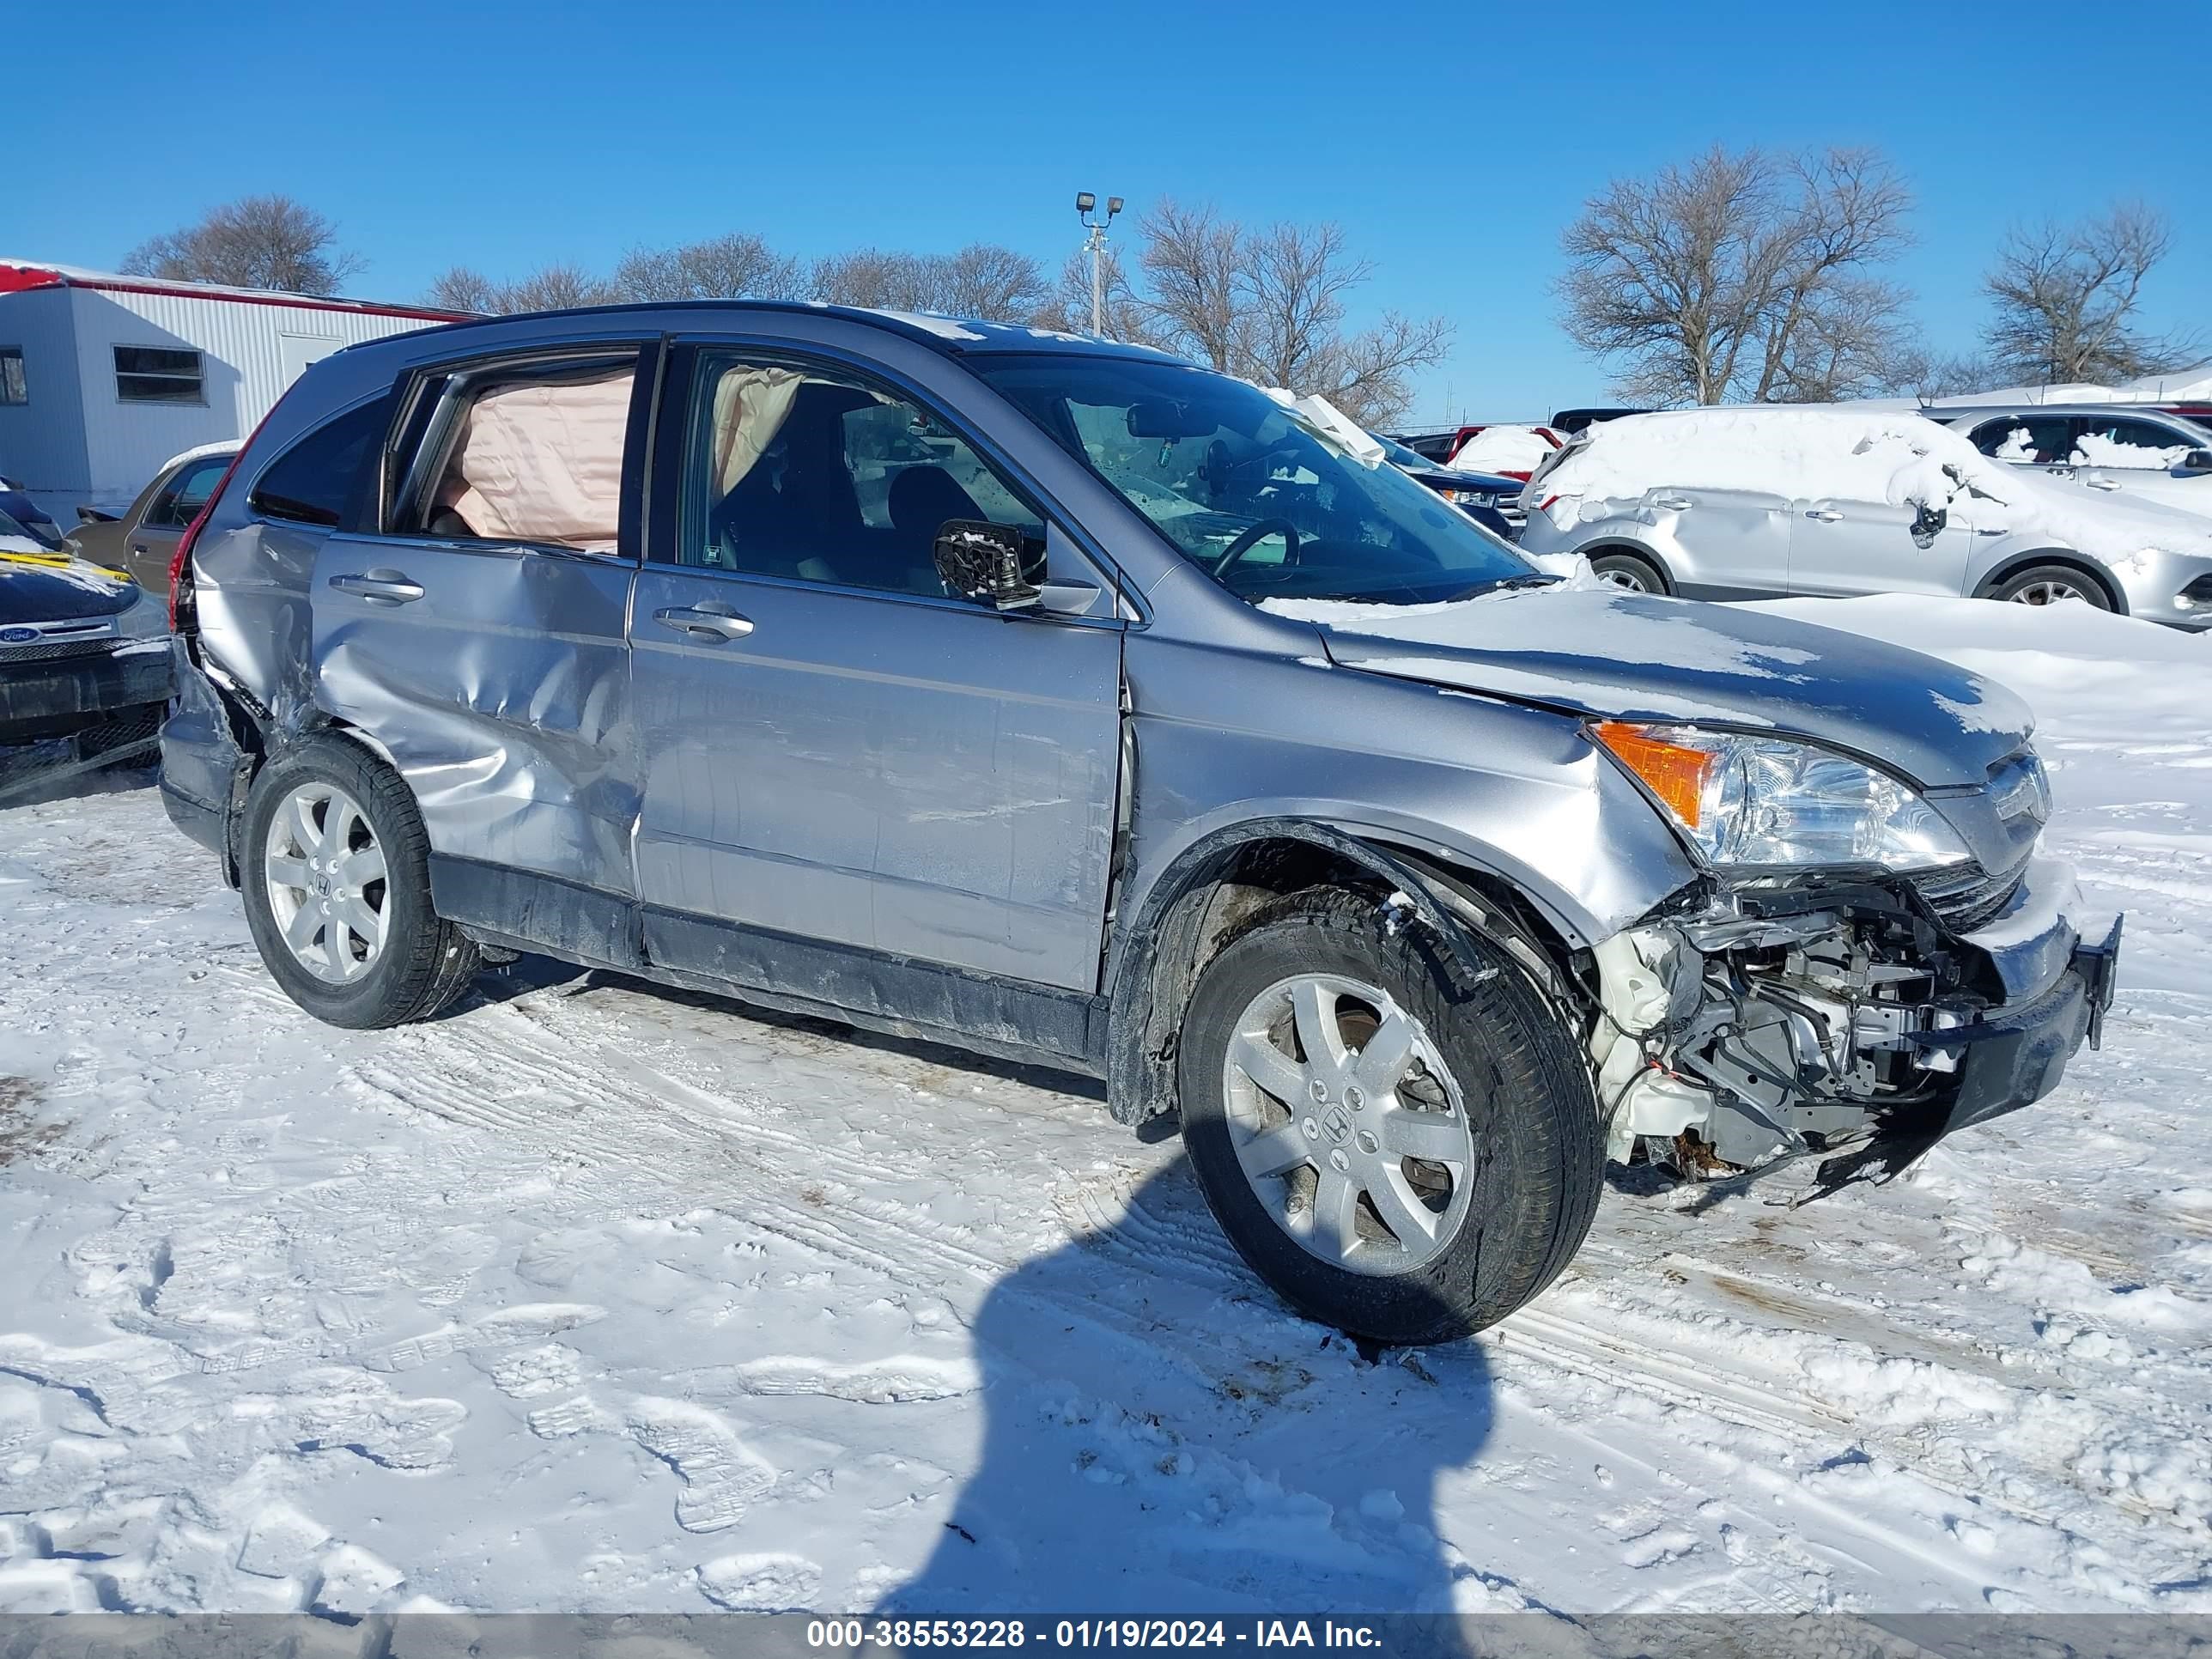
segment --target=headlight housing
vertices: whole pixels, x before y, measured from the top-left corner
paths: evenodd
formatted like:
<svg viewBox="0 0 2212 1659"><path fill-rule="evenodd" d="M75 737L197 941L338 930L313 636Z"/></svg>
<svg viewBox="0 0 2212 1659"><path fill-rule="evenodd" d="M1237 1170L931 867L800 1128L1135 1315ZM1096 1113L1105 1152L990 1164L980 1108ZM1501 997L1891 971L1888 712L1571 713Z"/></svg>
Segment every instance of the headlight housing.
<svg viewBox="0 0 2212 1659"><path fill-rule="evenodd" d="M1723 866L1878 866L1900 872L1936 869L1970 860L1971 854L1959 834L1915 789L1860 762L1814 744L1788 739L1680 726L1607 721L1592 728L1599 742L1638 780L1711 865Z"/></svg>
<svg viewBox="0 0 2212 1659"><path fill-rule="evenodd" d="M116 617L117 633L125 639L141 639L158 637L170 632L165 604L156 601L142 587L131 604Z"/></svg>

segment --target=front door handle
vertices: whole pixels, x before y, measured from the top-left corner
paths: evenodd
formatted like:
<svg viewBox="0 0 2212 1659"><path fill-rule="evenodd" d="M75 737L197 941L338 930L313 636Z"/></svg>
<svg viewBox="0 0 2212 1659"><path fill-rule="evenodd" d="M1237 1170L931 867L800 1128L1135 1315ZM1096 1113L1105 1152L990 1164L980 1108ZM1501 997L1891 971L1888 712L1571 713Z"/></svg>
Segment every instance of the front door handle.
<svg viewBox="0 0 2212 1659"><path fill-rule="evenodd" d="M1810 520L1824 523L1832 523L1842 520L1845 515L1841 512L1832 508L1821 507L1808 510L1805 516Z"/></svg>
<svg viewBox="0 0 2212 1659"><path fill-rule="evenodd" d="M718 603L709 602L696 607L674 607L655 610L655 619L672 629L694 635L730 641L749 635L755 627L751 620Z"/></svg>
<svg viewBox="0 0 2212 1659"><path fill-rule="evenodd" d="M2084 481L2086 488L2105 491L2117 491L2123 486L2117 481L2100 477L2094 477Z"/></svg>
<svg viewBox="0 0 2212 1659"><path fill-rule="evenodd" d="M328 582L331 588L386 605L398 605L423 598L425 588L398 571L379 568L364 573L334 575Z"/></svg>

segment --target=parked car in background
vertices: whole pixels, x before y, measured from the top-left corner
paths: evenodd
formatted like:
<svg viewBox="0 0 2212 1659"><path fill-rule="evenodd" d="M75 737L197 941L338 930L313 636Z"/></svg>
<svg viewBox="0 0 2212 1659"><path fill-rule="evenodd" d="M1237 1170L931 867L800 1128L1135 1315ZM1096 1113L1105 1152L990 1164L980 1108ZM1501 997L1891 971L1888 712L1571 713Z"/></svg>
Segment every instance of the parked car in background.
<svg viewBox="0 0 2212 1659"><path fill-rule="evenodd" d="M1587 1234L1612 1157L1647 1136L1691 1137L1729 1166L1818 1151L1830 1181L1902 1167L1938 1137L2044 1095L2108 1003L2118 932L2086 944L2069 872L2033 855L2048 804L2020 701L1954 665L1782 617L1668 602L1548 576L1352 439L1250 385L1143 349L1017 327L792 305L725 301L493 319L356 346L316 362L267 419L179 554L178 702L163 732L162 796L174 822L221 858L270 975L303 1009L354 1029L430 1018L464 993L484 953L532 951L1104 1077L1110 1112L1128 1125L1173 1113L1206 1200L1255 1272L1309 1315L1380 1341L1449 1339L1504 1317L1558 1276Z"/></svg>
<svg viewBox="0 0 2212 1659"><path fill-rule="evenodd" d="M2100 404L2025 405L1997 410L1930 410L1952 428L1961 432L1985 456L2101 494L2142 500L2212 516L2212 428L2166 411Z"/></svg>
<svg viewBox="0 0 2212 1659"><path fill-rule="evenodd" d="M2045 604L2071 599L2189 629L2212 628L2212 521L2115 495L2105 501L1984 456L1962 434L1911 413L1863 412L1844 408L1705 409L1629 417L1588 428L1540 471L1523 494L1531 508L1521 540L1532 554L1581 553L1604 580L1633 590L1711 599L1916 592Z"/></svg>
<svg viewBox="0 0 2212 1659"><path fill-rule="evenodd" d="M1498 423L1486 426L1472 433L1453 453L1449 464L1460 470L1492 472L1523 481L1565 442L1561 434L1545 426Z"/></svg>
<svg viewBox="0 0 2212 1659"><path fill-rule="evenodd" d="M26 745L52 746L57 763L92 757L154 737L173 684L166 599L65 550L56 551L27 537L14 520L0 514L0 744L12 781L17 750Z"/></svg>
<svg viewBox="0 0 2212 1659"><path fill-rule="evenodd" d="M65 540L58 525L44 509L36 504L20 481L0 475L0 514L4 514L23 536L50 551L63 549Z"/></svg>
<svg viewBox="0 0 2212 1659"><path fill-rule="evenodd" d="M235 441L200 446L170 459L121 514L109 514L88 505L78 507L80 526L70 536L81 553L94 562L129 570L146 591L167 595L172 557L180 536L204 505L240 450Z"/></svg>
<svg viewBox="0 0 2212 1659"><path fill-rule="evenodd" d="M1469 436L1481 429L1480 424L1412 430L1388 435L1389 441L1399 443L1425 459L1441 465L1447 463L1450 456Z"/></svg>
<svg viewBox="0 0 2212 1659"><path fill-rule="evenodd" d="M1627 406L1604 406L1566 409L1555 412L1548 423L1551 428L1563 438L1573 435L1592 424L1633 415L1653 412L1648 408Z"/></svg>
<svg viewBox="0 0 2212 1659"><path fill-rule="evenodd" d="M1525 515L1519 501L1523 481L1502 475L1466 471L1441 465L1406 446L1380 434L1370 434L1382 447L1389 462L1464 511L1492 532L1513 539Z"/></svg>

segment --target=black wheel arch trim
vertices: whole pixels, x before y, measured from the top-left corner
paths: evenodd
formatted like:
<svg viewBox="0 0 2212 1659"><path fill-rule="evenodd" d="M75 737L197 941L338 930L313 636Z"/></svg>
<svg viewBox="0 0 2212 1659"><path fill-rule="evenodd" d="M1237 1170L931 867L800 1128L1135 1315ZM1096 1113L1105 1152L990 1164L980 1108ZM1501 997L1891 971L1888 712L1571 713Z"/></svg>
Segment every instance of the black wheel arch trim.
<svg viewBox="0 0 2212 1659"><path fill-rule="evenodd" d="M1204 964L1236 934L1233 923L1207 939L1205 927L1217 908L1214 896L1242 854L1263 843L1302 846L1352 868L1389 891L1376 905L1382 926L1425 926L1453 947L1463 949L1477 940L1519 959L1537 992L1556 1006L1576 1000L1571 975L1562 958L1575 947L1561 934L1544 942L1499 906L1477 898L1465 878L1474 874L1319 820L1268 817L1226 826L1196 841L1148 888L1137 915L1117 926L1108 963L1106 1067L1109 1111L1120 1122L1138 1126L1176 1103L1176 1048L1183 1007ZM1508 888L1547 931L1556 925L1508 884Z"/></svg>
<svg viewBox="0 0 2212 1659"><path fill-rule="evenodd" d="M1677 595L1681 587L1674 573L1660 556L1644 545L1627 541L1608 540L1576 551L1593 563L1611 553L1632 557L1650 567L1658 576L1664 587L1662 597Z"/></svg>
<svg viewBox="0 0 2212 1659"><path fill-rule="evenodd" d="M1988 599L2011 579L2037 566L2054 566L2072 570L2095 582L2105 593L2115 614L2130 615L2124 592L2109 574L2084 556L2069 550L2048 550L2011 556L1985 577L1977 587L1974 598Z"/></svg>

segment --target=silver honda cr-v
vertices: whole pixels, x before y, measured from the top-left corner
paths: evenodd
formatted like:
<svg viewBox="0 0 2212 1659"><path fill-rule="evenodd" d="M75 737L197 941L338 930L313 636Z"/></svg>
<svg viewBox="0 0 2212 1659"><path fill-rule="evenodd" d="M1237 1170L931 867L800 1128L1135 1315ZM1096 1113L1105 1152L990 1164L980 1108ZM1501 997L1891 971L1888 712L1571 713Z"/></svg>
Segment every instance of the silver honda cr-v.
<svg viewBox="0 0 2212 1659"><path fill-rule="evenodd" d="M1125 1123L1176 1111L1193 1168L1224 1228L1267 1282L1311 1315L1378 1340L1436 1340L1502 1318L1558 1274L1589 1229L1605 1160L1645 1150L1702 1175L1819 1152L1826 1183L1899 1166L1939 1137L2047 1092L2110 999L2118 927L2083 941L2066 870L2036 854L2048 803L2024 708L2002 689L1942 663L1813 626L1550 578L1394 467L1250 386L1142 349L1016 328L796 306L707 304L590 310L449 326L345 349L316 363L266 422L186 539L177 597L181 692L165 731L163 791L174 819L223 859L271 975L310 1013L357 1028L424 1018L456 1000L482 963L526 951L1102 1075Z"/></svg>

